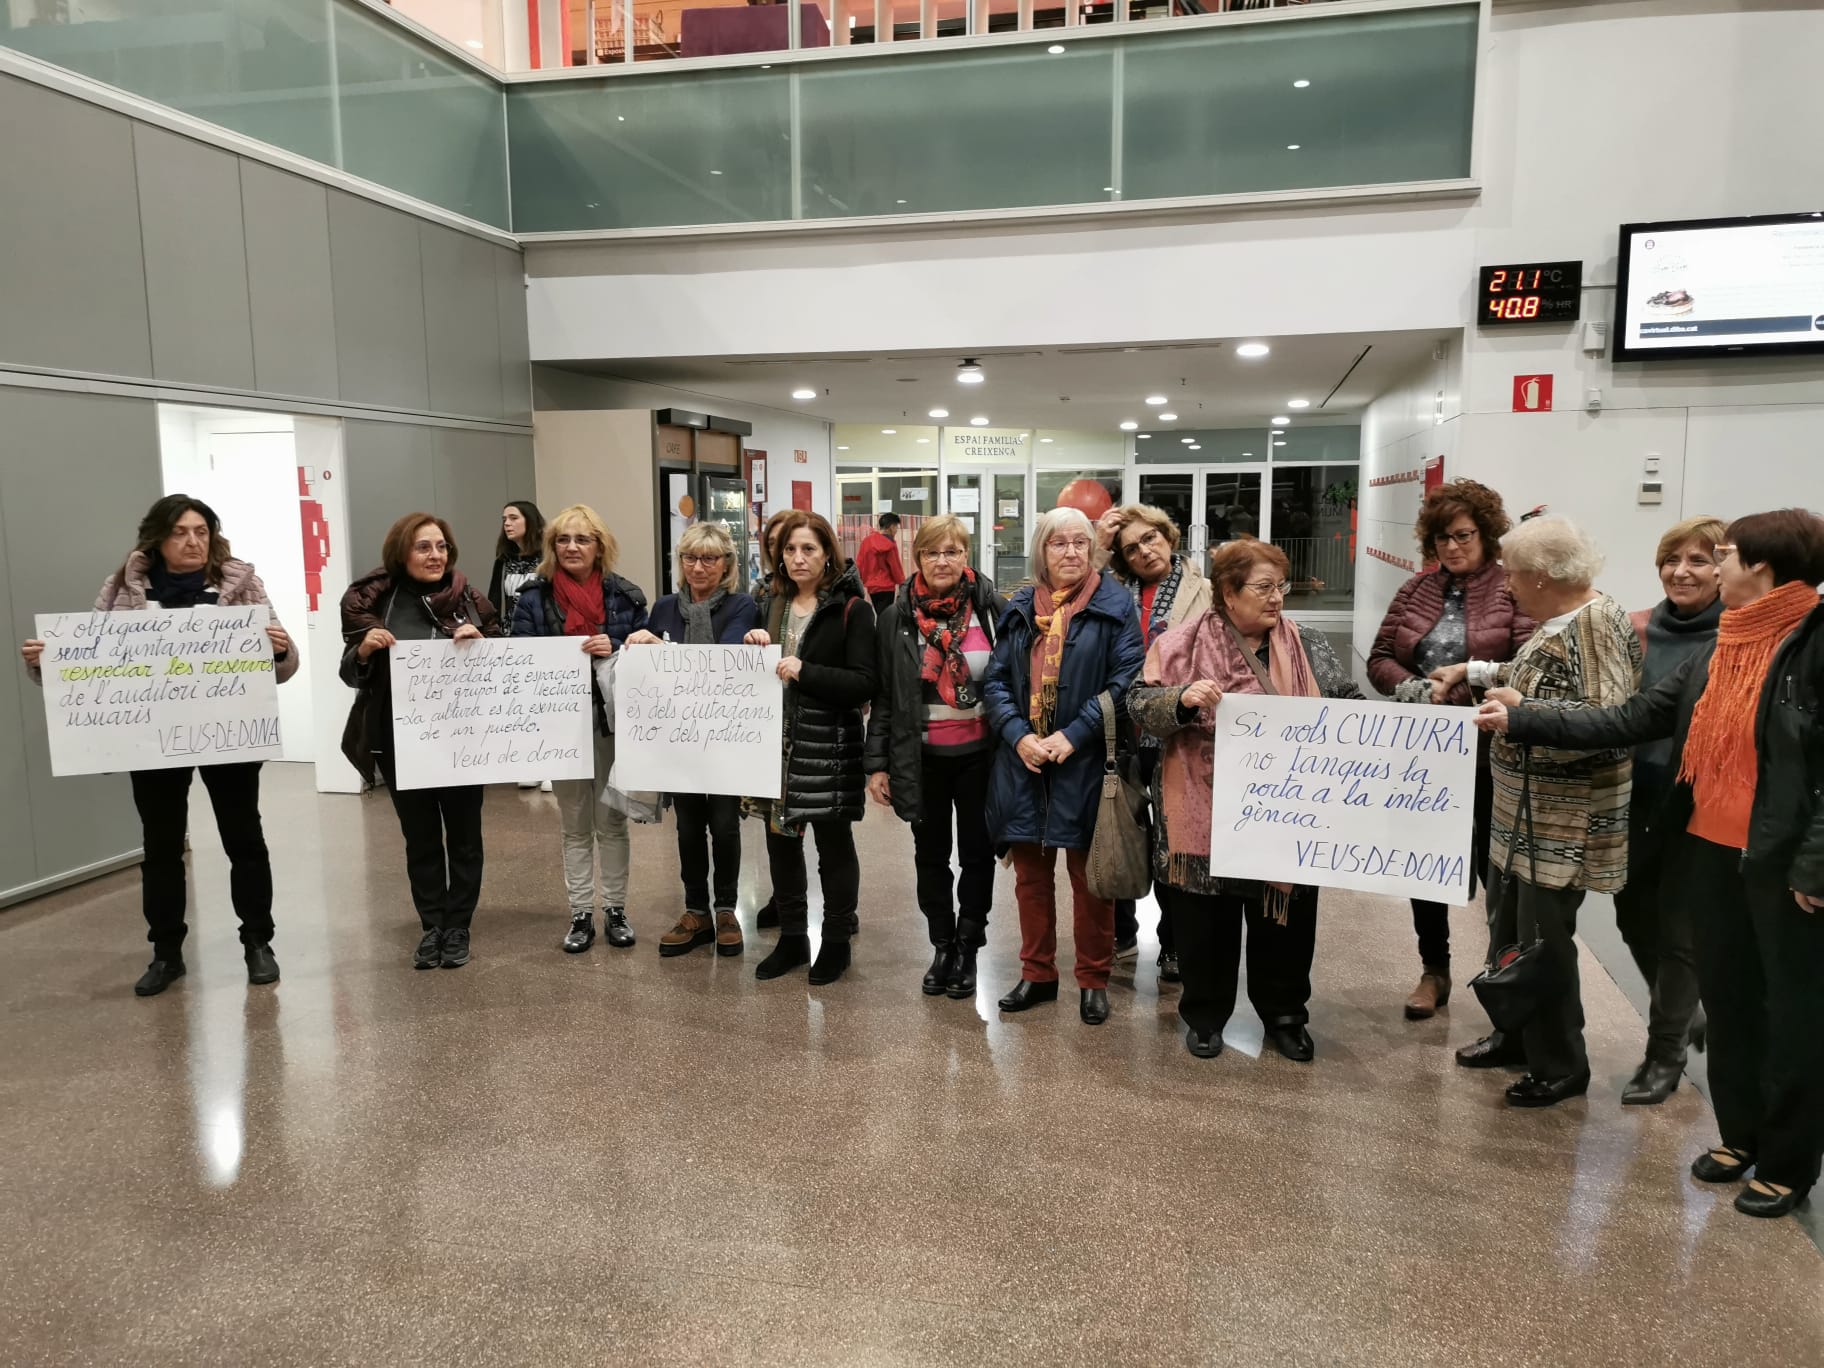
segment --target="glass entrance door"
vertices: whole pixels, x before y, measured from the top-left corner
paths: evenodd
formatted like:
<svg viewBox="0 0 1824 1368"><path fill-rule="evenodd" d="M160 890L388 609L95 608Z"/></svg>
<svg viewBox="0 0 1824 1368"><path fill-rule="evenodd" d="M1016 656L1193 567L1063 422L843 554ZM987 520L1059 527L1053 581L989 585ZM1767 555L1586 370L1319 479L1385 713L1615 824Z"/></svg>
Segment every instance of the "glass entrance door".
<svg viewBox="0 0 1824 1368"><path fill-rule="evenodd" d="M1027 542L1031 521L1027 474L1024 468L949 466L946 472L945 509L959 518L970 533L970 563L977 571L992 578L1002 593L1008 593L1027 577Z"/></svg>
<svg viewBox="0 0 1824 1368"><path fill-rule="evenodd" d="M1182 549L1198 558L1199 567L1208 573L1208 553L1225 542L1244 535L1270 540L1271 507L1265 498L1266 466L1226 464L1197 467L1185 466L1140 467L1136 470L1140 501L1161 508L1180 527Z"/></svg>

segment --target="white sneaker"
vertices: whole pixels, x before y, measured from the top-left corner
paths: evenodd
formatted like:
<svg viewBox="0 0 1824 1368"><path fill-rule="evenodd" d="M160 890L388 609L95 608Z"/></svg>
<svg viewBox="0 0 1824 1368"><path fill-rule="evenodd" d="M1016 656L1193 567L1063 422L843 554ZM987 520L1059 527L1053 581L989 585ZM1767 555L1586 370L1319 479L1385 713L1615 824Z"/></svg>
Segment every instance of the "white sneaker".
<svg viewBox="0 0 1824 1368"><path fill-rule="evenodd" d="M553 792L552 781L547 780L541 782L538 787L540 792L548 794Z"/></svg>

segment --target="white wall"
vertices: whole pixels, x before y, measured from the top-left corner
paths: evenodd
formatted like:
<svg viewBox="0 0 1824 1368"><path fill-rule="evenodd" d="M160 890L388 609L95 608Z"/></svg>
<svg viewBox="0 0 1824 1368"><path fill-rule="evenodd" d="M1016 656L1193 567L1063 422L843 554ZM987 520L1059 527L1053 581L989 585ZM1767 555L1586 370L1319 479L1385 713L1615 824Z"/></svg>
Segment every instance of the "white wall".
<svg viewBox="0 0 1824 1368"><path fill-rule="evenodd" d="M659 575L652 418L650 410L535 409L533 445L539 506L548 518L567 505L583 503L599 511L621 547L617 571L641 585L655 601L664 579Z"/></svg>

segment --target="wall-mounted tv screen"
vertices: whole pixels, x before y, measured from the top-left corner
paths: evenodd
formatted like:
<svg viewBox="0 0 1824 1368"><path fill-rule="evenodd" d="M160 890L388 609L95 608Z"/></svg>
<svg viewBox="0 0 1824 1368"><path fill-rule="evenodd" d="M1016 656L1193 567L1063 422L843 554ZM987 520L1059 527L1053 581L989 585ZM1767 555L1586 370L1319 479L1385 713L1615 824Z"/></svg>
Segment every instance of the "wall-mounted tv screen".
<svg viewBox="0 0 1824 1368"><path fill-rule="evenodd" d="M1620 237L1614 356L1619 361L1779 353L1824 352L1824 212L1785 215L1677 221L1622 225Z"/></svg>

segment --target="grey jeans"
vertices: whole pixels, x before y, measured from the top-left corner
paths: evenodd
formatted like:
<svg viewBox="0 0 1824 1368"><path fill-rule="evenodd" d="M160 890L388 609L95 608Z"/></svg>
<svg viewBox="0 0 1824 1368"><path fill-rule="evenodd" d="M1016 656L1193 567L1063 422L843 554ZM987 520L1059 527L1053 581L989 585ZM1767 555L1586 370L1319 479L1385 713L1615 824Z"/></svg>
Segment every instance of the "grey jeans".
<svg viewBox="0 0 1824 1368"><path fill-rule="evenodd" d="M593 911L597 892L596 856L599 850L602 906L625 907L630 863L630 841L626 815L599 802L599 795L610 773L614 756L614 736L596 735L594 745L594 775L593 779L555 780L552 787L560 811L564 873L571 916Z"/></svg>

